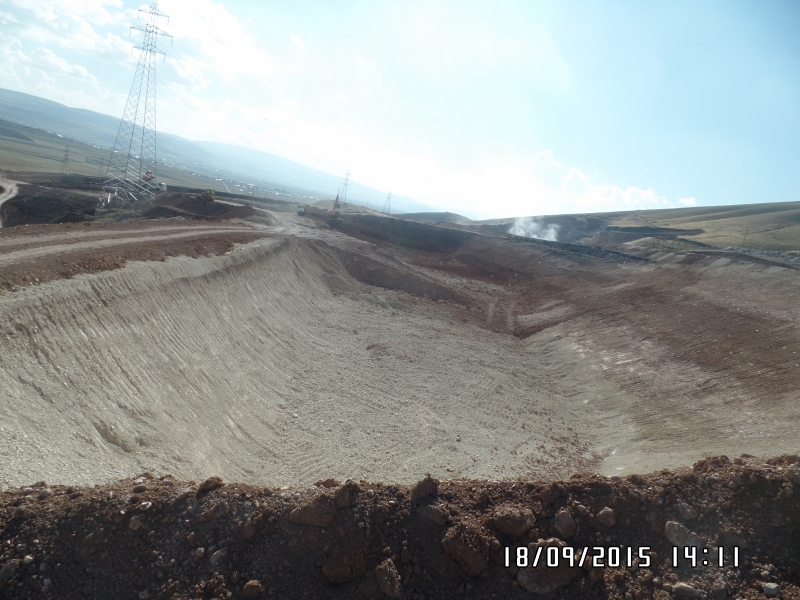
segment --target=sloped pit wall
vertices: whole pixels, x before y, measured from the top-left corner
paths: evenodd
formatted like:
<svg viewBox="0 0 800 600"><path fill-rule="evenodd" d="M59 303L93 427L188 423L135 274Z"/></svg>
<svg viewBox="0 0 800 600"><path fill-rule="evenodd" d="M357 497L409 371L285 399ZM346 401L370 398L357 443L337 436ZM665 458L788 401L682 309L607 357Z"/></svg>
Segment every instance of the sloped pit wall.
<svg viewBox="0 0 800 600"><path fill-rule="evenodd" d="M356 214L346 214L341 216L341 220L331 225L354 237L364 237L372 240L388 242L398 246L414 249L439 252L451 251L457 249L469 239L473 238L476 234L455 229L383 216Z"/></svg>
<svg viewBox="0 0 800 600"><path fill-rule="evenodd" d="M465 305L470 305L468 299L450 288L432 279L411 271L407 266L398 261L393 261L389 259L379 260L352 250L337 249L337 253L348 274L364 283L389 289L403 291L421 297L425 297L439 301L450 301Z"/></svg>

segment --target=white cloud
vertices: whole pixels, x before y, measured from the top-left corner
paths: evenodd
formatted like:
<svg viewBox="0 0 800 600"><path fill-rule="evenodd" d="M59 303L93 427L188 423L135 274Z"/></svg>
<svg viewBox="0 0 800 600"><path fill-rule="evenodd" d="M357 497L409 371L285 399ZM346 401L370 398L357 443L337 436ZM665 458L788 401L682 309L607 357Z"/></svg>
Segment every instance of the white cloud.
<svg viewBox="0 0 800 600"><path fill-rule="evenodd" d="M296 45L301 48L305 48L307 46L301 37L295 35L291 35L291 41Z"/></svg>
<svg viewBox="0 0 800 600"><path fill-rule="evenodd" d="M687 197L689 198L679 198L678 203L684 206L694 206L698 205L696 199L692 197Z"/></svg>
<svg viewBox="0 0 800 600"><path fill-rule="evenodd" d="M339 92L336 92L335 95L337 99L344 103L345 102L347 101L347 95L344 94Z"/></svg>
<svg viewBox="0 0 800 600"><path fill-rule="evenodd" d="M262 48L254 34L221 3L217 4L209 0L163 0L160 8L170 16L169 32L174 36L175 42L168 55L180 76L190 82L197 82L200 88L209 87L210 81L218 77L229 83L242 76L264 81L273 77L275 69L271 55Z"/></svg>
<svg viewBox="0 0 800 600"><path fill-rule="evenodd" d="M362 65L369 67L376 67L375 63L371 61L365 57L362 56L357 58L357 62Z"/></svg>

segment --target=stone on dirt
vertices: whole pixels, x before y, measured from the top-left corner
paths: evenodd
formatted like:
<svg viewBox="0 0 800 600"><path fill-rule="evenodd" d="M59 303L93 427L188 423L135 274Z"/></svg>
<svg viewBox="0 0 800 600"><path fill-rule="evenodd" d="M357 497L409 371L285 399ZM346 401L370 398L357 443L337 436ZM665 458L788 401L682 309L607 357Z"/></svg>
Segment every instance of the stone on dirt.
<svg viewBox="0 0 800 600"><path fill-rule="evenodd" d="M487 560L476 546L473 535L463 525L454 527L448 530L442 542L445 552L461 566L467 574L474 577L479 575L487 568L488 564Z"/></svg>
<svg viewBox="0 0 800 600"><path fill-rule="evenodd" d="M11 578L17 570L19 566L20 560L11 560L3 566L0 570L0 582L4 582Z"/></svg>
<svg viewBox="0 0 800 600"><path fill-rule="evenodd" d="M667 538L673 545L681 547L688 546L700 546L700 540L698 536L679 523L674 521L668 521L665 525L665 534Z"/></svg>
<svg viewBox="0 0 800 600"><path fill-rule="evenodd" d="M224 549L221 549L216 551L211 555L210 559L210 563L213 567L217 565L225 558L226 552Z"/></svg>
<svg viewBox="0 0 800 600"><path fill-rule="evenodd" d="M439 481L433 478L428 474L425 478L414 485L411 492L411 499L412 503L428 498L436 498L438 495L438 489Z"/></svg>
<svg viewBox="0 0 800 600"><path fill-rule="evenodd" d="M212 476L207 479L202 483L200 485L198 489L198 493L209 492L215 490L223 485L223 481L220 477L216 476Z"/></svg>
<svg viewBox="0 0 800 600"><path fill-rule="evenodd" d="M535 521L535 518L531 509L505 506L498 509L495 514L493 521L495 526L500 533L514 537L522 535L528 532L532 527Z"/></svg>
<svg viewBox="0 0 800 600"><path fill-rule="evenodd" d="M142 527L144 523L143 519L140 516L136 515L130 518L128 526L130 530L134 531L138 531Z"/></svg>
<svg viewBox="0 0 800 600"><path fill-rule="evenodd" d="M579 573L579 567L570 567L567 562L559 561L559 566L554 568L547 567L546 561L540 561L536 568L531 566L519 570L517 574L517 583L524 589L535 594L548 594L558 588L569 584ZM567 545L564 541L556 538L549 538L528 545L530 556L535 556L539 548L542 547L542 556L546 553L548 547L558 547L560 554Z"/></svg>
<svg viewBox="0 0 800 600"><path fill-rule="evenodd" d="M337 508L343 508L351 505L356 501L357 496L360 492L360 488L358 484L352 480L348 480L345 484L337 489L335 493L335 500Z"/></svg>
<svg viewBox="0 0 800 600"><path fill-rule="evenodd" d="M257 580L249 580L245 585L241 592L241 596L244 598L256 598L260 595L262 591L262 587L261 583Z"/></svg>
<svg viewBox="0 0 800 600"><path fill-rule="evenodd" d="M570 538L575 532L576 528L576 524L572 516L568 510L563 507L556 515L554 521L554 526L555 528L563 538Z"/></svg>
<svg viewBox="0 0 800 600"><path fill-rule="evenodd" d="M311 500L291 511L289 515L289 521L296 524L320 527L326 527L331 524L336 514L336 503L333 495L328 492L322 492L313 497Z"/></svg>
<svg viewBox="0 0 800 600"><path fill-rule="evenodd" d="M329 479L321 480L317 481L314 485L318 487L333 488L338 487L342 485L340 481L339 481L334 478L327 478Z"/></svg>
<svg viewBox="0 0 800 600"><path fill-rule="evenodd" d="M674 585L672 589L673 593L676 597L691 598L700 598L701 594L699 590L692 586L683 582L679 582Z"/></svg>
<svg viewBox="0 0 800 600"><path fill-rule="evenodd" d="M389 598L400 598L402 595L402 585L400 576L392 560L386 558L375 570L375 574L378 585L382 593Z"/></svg>
<svg viewBox="0 0 800 600"><path fill-rule="evenodd" d="M780 585L776 583L765 583L762 588L764 593L767 597L778 597L780 594Z"/></svg>
<svg viewBox="0 0 800 600"><path fill-rule="evenodd" d="M423 505L418 508L418 514L424 518L438 525L443 525L449 521L451 517L450 513L445 507L437 505Z"/></svg>
<svg viewBox="0 0 800 600"><path fill-rule="evenodd" d="M604 525L611 527L616 524L616 518L615 511L608 507L604 507L597 515L597 520Z"/></svg>
<svg viewBox="0 0 800 600"><path fill-rule="evenodd" d="M698 515L697 511L692 507L686 503L680 500L676 502L676 507L678 511L682 518L687 520L691 520L695 519Z"/></svg>

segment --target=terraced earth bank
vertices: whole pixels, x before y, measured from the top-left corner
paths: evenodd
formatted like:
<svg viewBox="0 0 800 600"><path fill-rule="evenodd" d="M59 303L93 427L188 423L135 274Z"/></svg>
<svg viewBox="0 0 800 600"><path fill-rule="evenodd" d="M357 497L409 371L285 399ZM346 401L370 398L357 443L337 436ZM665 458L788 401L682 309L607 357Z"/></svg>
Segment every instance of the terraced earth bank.
<svg viewBox="0 0 800 600"><path fill-rule="evenodd" d="M329 479L358 482L360 501L386 503L368 521L370 549L385 538L398 580L388 565L379 572L403 584L408 597L448 596L451 584L476 597L506 596L478 582L485 570L458 548L473 548L491 563L494 543L468 528L492 528L485 519L508 498L526 503L546 525L531 536L555 536L549 520L566 506L574 518L593 519L617 491L595 492L595 501L583 497L572 473L595 473L598 485L630 487L609 477L679 468L713 454L769 456L800 451L798 270L748 260L652 251L636 254L462 231L371 216L348 215L342 221L250 212L246 221L138 221L115 225L43 225L0 230L0 371L0 491L4 490L2 538L8 594L48 587L19 553L51 527L71 531L46 553L56 556L101 521L85 521L116 494L97 539L118 540L97 555L129 543L146 554L130 554L148 596L246 594L245 584L208 570L152 579L152 564L167 557L149 541L185 532L168 528L169 519L194 522L200 504L144 514L170 500L127 491L125 479L144 472L146 481L204 481L210 474L248 485L229 487L244 511L263 490L275 504L264 518L280 529L292 503L322 490L310 485ZM400 507L415 516L421 508L409 487L430 474L462 501L430 536L453 562L437 575L401 558L410 522L386 531ZM769 485L740 510L737 495L714 496L724 464L693 488L691 502L743 513L734 529L743 537L745 519L767 519L776 529L797 521L791 477ZM333 546L351 539L336 526L297 523L282 547L293 551L283 576L298 582L292 556L305 556L320 570ZM341 566L351 588L323 573L316 596L352 597L378 566ZM636 522L660 528L670 514L647 510L677 506L680 484L666 504L649 504L655 475L631 497L642 502ZM570 594L651 595L675 589L671 587L575 588ZM116 597L96 574L103 562L84 566L78 555L75 569L92 569L88 596ZM56 490L84 508L39 501L40 488ZM780 518L751 513L781 492ZM559 481L571 491L541 503L542 485ZM410 568L444 583L406 585ZM204 551L235 535L208 529ZM147 534L130 528L131 509L142 511ZM778 574L769 577L794 582L781 553ZM66 595L74 598L85 585L83 574ZM765 543L759 543L753 559L761 568ZM222 507L200 524L232 514ZM261 593L284 589L272 582ZM248 521L237 512L236 528Z"/></svg>

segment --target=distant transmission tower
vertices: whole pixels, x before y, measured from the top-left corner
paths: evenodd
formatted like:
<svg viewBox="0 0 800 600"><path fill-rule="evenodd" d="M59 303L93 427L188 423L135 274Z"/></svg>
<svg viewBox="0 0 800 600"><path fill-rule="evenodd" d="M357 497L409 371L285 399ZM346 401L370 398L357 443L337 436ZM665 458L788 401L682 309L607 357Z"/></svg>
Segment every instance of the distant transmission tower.
<svg viewBox="0 0 800 600"><path fill-rule="evenodd" d="M392 195L390 191L385 201L382 212L391 215L391 199Z"/></svg>
<svg viewBox="0 0 800 600"><path fill-rule="evenodd" d="M142 43L134 48L140 49L139 60L109 163L104 187L107 197L105 204L111 203L114 199L123 204L153 199L156 191L156 54L166 55L157 48L158 35L172 37L157 26L158 18L167 16L158 10L158 2L154 0L148 10L139 10L146 13L147 24L130 27L145 33Z"/></svg>
<svg viewBox="0 0 800 600"><path fill-rule="evenodd" d="M65 149L60 172L63 174L69 174L69 146L66 146Z"/></svg>
<svg viewBox="0 0 800 600"><path fill-rule="evenodd" d="M349 183L349 170L345 176L340 188L340 200L343 204L346 200L346 196Z"/></svg>

